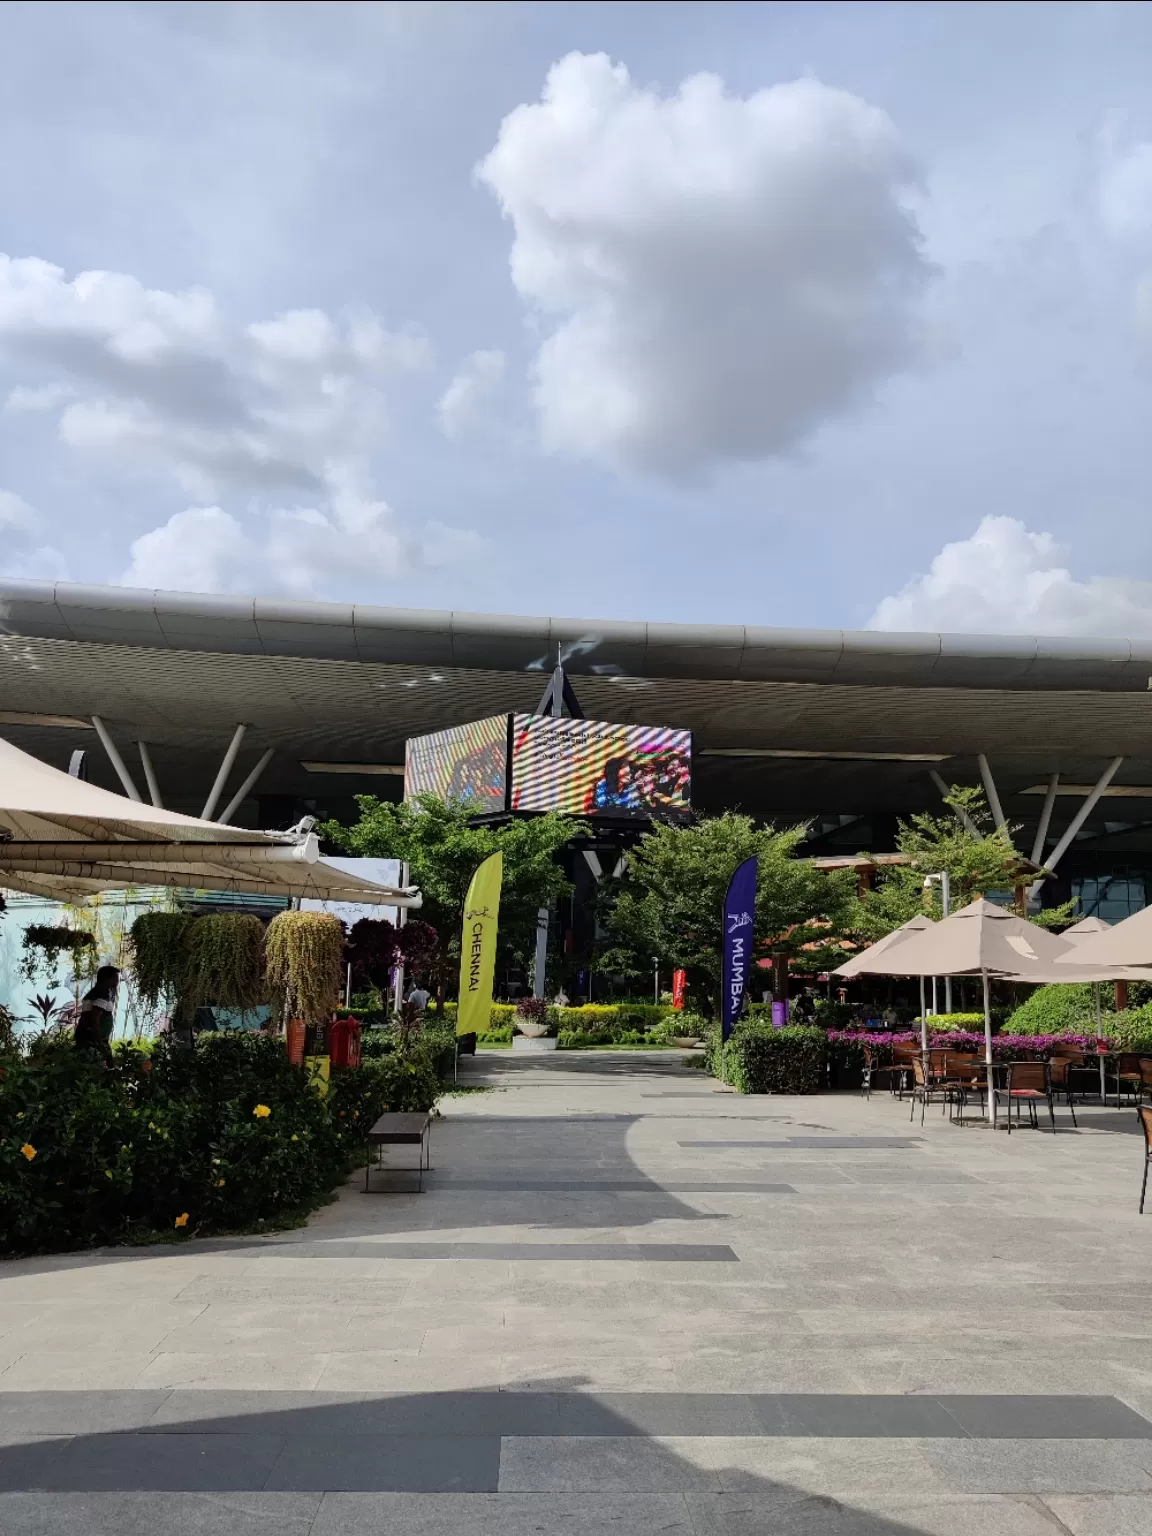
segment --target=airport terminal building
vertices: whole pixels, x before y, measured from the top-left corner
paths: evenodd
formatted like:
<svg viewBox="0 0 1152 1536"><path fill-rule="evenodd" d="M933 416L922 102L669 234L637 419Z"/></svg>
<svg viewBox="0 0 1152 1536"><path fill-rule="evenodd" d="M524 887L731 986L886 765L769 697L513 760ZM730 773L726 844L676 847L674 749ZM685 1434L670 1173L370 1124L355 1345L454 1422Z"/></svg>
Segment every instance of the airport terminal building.
<svg viewBox="0 0 1152 1536"><path fill-rule="evenodd" d="M477 614L0 580L0 735L55 766L82 765L90 780L182 811L264 828L286 827L305 814L351 818L356 793L401 798L407 741L470 722L537 713L559 658L588 719L691 734L691 804L703 813L735 808L782 824L807 823L812 857L891 851L899 816L938 808L947 783L983 784L993 811L1012 825L1020 852L1056 868L1044 889L1045 904L1076 896L1083 911L1116 920L1145 905L1152 878L1152 641L851 632Z"/></svg>

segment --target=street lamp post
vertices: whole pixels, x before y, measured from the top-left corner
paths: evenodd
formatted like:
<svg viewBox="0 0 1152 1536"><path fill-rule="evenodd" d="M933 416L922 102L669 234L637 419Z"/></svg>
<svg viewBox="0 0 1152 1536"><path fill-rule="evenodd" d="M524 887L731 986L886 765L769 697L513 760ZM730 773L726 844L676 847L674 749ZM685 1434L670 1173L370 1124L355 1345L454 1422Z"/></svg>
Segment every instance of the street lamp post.
<svg viewBox="0 0 1152 1536"><path fill-rule="evenodd" d="M654 968L654 1004L658 1007L660 1002L659 989L659 970L660 964L659 957L652 957Z"/></svg>
<svg viewBox="0 0 1152 1536"><path fill-rule="evenodd" d="M950 878L947 870L936 873L930 874L925 877L923 884L924 890L930 890L933 885L939 884L941 892L942 916L946 919L950 914ZM950 976L945 978L945 1012L951 1014L953 1008L952 987L952 980Z"/></svg>

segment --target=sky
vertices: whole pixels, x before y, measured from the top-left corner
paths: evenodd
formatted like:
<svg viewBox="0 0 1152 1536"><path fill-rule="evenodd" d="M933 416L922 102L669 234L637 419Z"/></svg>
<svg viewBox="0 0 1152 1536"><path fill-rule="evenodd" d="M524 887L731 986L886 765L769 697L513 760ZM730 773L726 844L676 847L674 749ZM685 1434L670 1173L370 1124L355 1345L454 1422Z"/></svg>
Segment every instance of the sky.
<svg viewBox="0 0 1152 1536"><path fill-rule="evenodd" d="M564 4L10 4L0 24L0 574L27 578L510 613L833 628L1152 637L1152 7L1141 3Z"/></svg>

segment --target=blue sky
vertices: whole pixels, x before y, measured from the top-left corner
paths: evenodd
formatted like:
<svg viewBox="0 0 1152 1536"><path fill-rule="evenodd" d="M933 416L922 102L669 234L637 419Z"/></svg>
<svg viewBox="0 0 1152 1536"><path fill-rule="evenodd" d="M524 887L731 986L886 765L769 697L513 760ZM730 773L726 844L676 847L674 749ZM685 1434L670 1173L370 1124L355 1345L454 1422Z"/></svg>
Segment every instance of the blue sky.
<svg viewBox="0 0 1152 1536"><path fill-rule="evenodd" d="M1152 398L1152 12L1143 4L86 5L0 8L0 508L0 572L25 576L518 612L791 625L1152 634L1149 413Z"/></svg>

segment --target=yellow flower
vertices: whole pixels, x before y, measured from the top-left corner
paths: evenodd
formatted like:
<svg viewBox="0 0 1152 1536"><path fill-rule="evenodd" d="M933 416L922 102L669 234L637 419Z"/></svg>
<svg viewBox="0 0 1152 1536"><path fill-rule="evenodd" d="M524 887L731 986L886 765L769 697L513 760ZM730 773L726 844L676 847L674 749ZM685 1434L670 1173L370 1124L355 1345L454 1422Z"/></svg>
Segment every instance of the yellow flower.
<svg viewBox="0 0 1152 1536"><path fill-rule="evenodd" d="M258 1118L267 1118L271 1113L270 1108L264 1104L257 1104L253 1111L253 1115Z"/></svg>
<svg viewBox="0 0 1152 1536"><path fill-rule="evenodd" d="M20 1149L24 1157L30 1162L34 1159L37 1154L35 1148L29 1143L25 1143Z"/></svg>
<svg viewBox="0 0 1152 1536"><path fill-rule="evenodd" d="M189 1213L185 1212L176 1217L174 1224L176 1228L182 1228L187 1225L189 1218Z"/></svg>
<svg viewBox="0 0 1152 1536"><path fill-rule="evenodd" d="M293 1133L291 1137L291 1141L295 1142L299 1139L297 1134Z"/></svg>
<svg viewBox="0 0 1152 1536"><path fill-rule="evenodd" d="M225 1186L225 1178L220 1178L217 1182L217 1188Z"/></svg>

